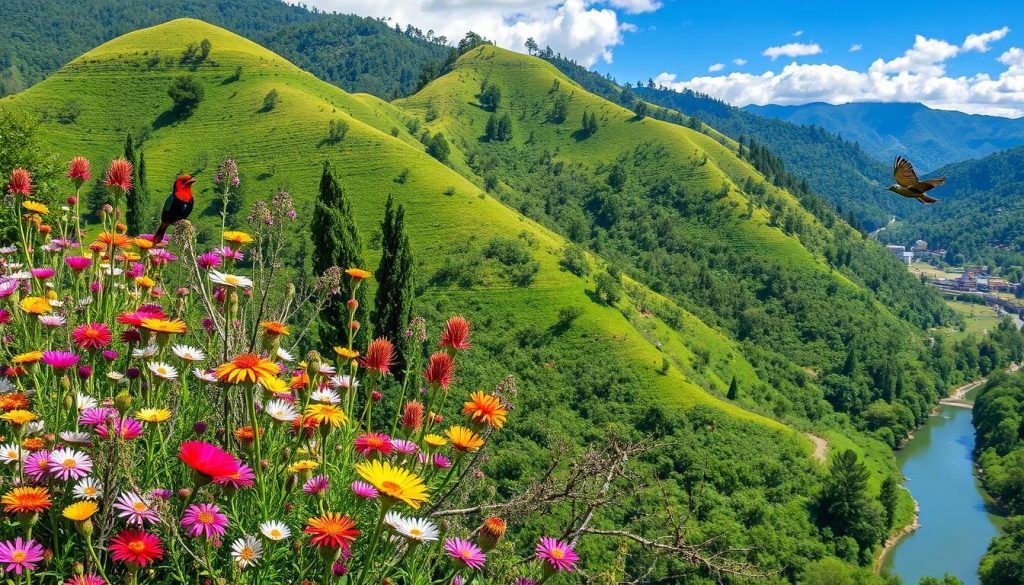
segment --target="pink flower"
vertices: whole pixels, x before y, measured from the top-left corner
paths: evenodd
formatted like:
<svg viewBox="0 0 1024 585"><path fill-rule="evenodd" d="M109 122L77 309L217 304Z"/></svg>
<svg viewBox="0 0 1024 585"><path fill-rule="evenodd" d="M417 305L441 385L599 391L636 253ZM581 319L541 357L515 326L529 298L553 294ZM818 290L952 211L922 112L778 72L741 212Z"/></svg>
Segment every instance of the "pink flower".
<svg viewBox="0 0 1024 585"><path fill-rule="evenodd" d="M42 481L48 474L48 467L51 462L49 450L41 450L31 453L26 457L24 465L24 473L37 482Z"/></svg>
<svg viewBox="0 0 1024 585"><path fill-rule="evenodd" d="M109 345L112 340L112 335L107 325L100 323L90 323L88 324L83 324L75 328L72 333L72 338L79 347L85 349L100 349Z"/></svg>
<svg viewBox="0 0 1024 585"><path fill-rule="evenodd" d="M303 487L303 490L306 494L315 495L321 494L329 489L329 478L322 475L317 475L306 481Z"/></svg>
<svg viewBox="0 0 1024 585"><path fill-rule="evenodd" d="M233 472L214 478L214 482L218 485L231 487L235 489L252 486L254 482L255 474L251 467L243 463L237 463L236 468Z"/></svg>
<svg viewBox="0 0 1024 585"><path fill-rule="evenodd" d="M105 424L109 418L116 417L118 413L117 409L106 407L98 407L96 408L87 408L82 411L79 418L79 424L83 426L93 426Z"/></svg>
<svg viewBox="0 0 1024 585"><path fill-rule="evenodd" d="M34 268L30 270L32 276L38 279L43 280L47 279L55 275L56 271L52 268L46 267L42 267L40 268Z"/></svg>
<svg viewBox="0 0 1024 585"><path fill-rule="evenodd" d="M91 178L90 168L91 166L89 161L83 157L75 157L70 161L69 168L66 177L80 183L87 181Z"/></svg>
<svg viewBox="0 0 1024 585"><path fill-rule="evenodd" d="M393 445L389 436L381 433L365 433L357 438L354 443L355 450L361 455L365 457L369 457L376 452L382 455L387 455L391 453L393 449Z"/></svg>
<svg viewBox="0 0 1024 585"><path fill-rule="evenodd" d="M119 437L126 440L131 440L137 438L143 434L143 429L141 423L135 419L130 417L111 417L106 423L96 427L95 432L101 437L105 439L112 437Z"/></svg>
<svg viewBox="0 0 1024 585"><path fill-rule="evenodd" d="M452 350L463 350L468 349L472 346L469 342L471 336L470 327L470 322L463 317L457 315L452 317L447 321L443 332L440 339L440 346L449 348Z"/></svg>
<svg viewBox="0 0 1024 585"><path fill-rule="evenodd" d="M564 572L570 572L574 569L579 558L570 545L553 538L546 537L542 537L535 550L537 558L541 560L545 563L545 571Z"/></svg>
<svg viewBox="0 0 1024 585"><path fill-rule="evenodd" d="M444 469L450 468L452 464L450 459L448 457L438 454L434 454L432 458L433 463L436 467Z"/></svg>
<svg viewBox="0 0 1024 585"><path fill-rule="evenodd" d="M192 504L185 510L180 524L190 536L197 537L201 536L208 539L223 536L228 523L228 519L215 504L202 504Z"/></svg>
<svg viewBox="0 0 1024 585"><path fill-rule="evenodd" d="M360 481L356 481L351 484L351 488L355 496L361 499L372 499L379 496L378 490L372 485L366 482Z"/></svg>
<svg viewBox="0 0 1024 585"><path fill-rule="evenodd" d="M118 516L126 520L129 525L137 524L141 526L146 522L155 523L159 521L159 515L155 509L151 506L151 502L148 498L144 498L135 492L126 492L120 495L113 505L114 508L120 511Z"/></svg>
<svg viewBox="0 0 1024 585"><path fill-rule="evenodd" d="M7 192L13 194L18 193L27 196L31 195L31 176L29 172L23 168L16 168L12 170L10 181L8 185Z"/></svg>
<svg viewBox="0 0 1024 585"><path fill-rule="evenodd" d="M60 369L65 369L70 368L76 365L81 358L76 354L62 351L44 351L42 361L53 368Z"/></svg>
<svg viewBox="0 0 1024 585"><path fill-rule="evenodd" d="M50 462L47 467L50 473L54 476L65 481L81 479L86 476L91 472L93 467L91 458L85 454L70 448L54 450L50 455Z"/></svg>
<svg viewBox="0 0 1024 585"><path fill-rule="evenodd" d="M213 252L208 252L198 256L197 261L199 267L207 270L221 266L222 260L220 256Z"/></svg>
<svg viewBox="0 0 1024 585"><path fill-rule="evenodd" d="M0 543L0 564L5 564L4 570L9 573L13 572L19 576L26 570L30 571L36 568L35 563L43 559L44 548L32 539L24 540L20 537L13 540Z"/></svg>
<svg viewBox="0 0 1024 585"><path fill-rule="evenodd" d="M391 443L395 451L401 454L407 455L416 453L418 450L418 445L413 441L402 439L392 439Z"/></svg>
<svg viewBox="0 0 1024 585"><path fill-rule="evenodd" d="M105 185L112 188L118 188L126 192L132 188L132 179L133 167L131 163L123 159L114 159L110 164L106 173Z"/></svg>
<svg viewBox="0 0 1024 585"><path fill-rule="evenodd" d="M64 259L66 264L73 270L77 272L80 272L90 267L92 262L91 258L79 256L69 256Z"/></svg>
<svg viewBox="0 0 1024 585"><path fill-rule="evenodd" d="M474 544L467 540L458 538L450 538L445 541L444 547L449 556L460 562L471 569L478 570L482 568L486 561L486 557L482 550Z"/></svg>

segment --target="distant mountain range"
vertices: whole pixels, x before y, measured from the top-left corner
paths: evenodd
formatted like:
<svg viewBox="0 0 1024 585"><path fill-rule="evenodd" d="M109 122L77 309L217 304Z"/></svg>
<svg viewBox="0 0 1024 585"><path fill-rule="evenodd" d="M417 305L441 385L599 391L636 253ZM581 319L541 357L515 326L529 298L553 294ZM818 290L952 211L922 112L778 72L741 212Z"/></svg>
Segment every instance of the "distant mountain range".
<svg viewBox="0 0 1024 585"><path fill-rule="evenodd" d="M744 107L746 111L769 117L804 125L815 125L859 143L864 150L877 159L886 162L901 154L911 159L919 171L927 172L949 163L985 156L994 152L1024 144L1024 118L1014 119L992 116L966 114L958 111L936 110L919 103L882 103L866 102L837 105L815 103L793 106L771 105Z"/></svg>

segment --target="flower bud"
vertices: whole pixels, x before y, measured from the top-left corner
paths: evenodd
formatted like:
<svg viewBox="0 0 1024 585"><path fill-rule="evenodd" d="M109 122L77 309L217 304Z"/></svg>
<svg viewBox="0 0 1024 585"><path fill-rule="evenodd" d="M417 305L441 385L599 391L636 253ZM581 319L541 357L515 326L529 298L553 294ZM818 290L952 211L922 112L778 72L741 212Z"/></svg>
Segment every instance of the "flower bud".
<svg viewBox="0 0 1024 585"><path fill-rule="evenodd" d="M66 200L69 205L74 205L78 203L78 198L75 196L69 196Z"/></svg>
<svg viewBox="0 0 1024 585"><path fill-rule="evenodd" d="M359 307L359 303L357 299L349 299L346 304L349 310L351 311L355 311Z"/></svg>
<svg viewBox="0 0 1024 585"><path fill-rule="evenodd" d="M371 392L371 400L374 402L378 402L382 399L382 395L380 391L375 390Z"/></svg>

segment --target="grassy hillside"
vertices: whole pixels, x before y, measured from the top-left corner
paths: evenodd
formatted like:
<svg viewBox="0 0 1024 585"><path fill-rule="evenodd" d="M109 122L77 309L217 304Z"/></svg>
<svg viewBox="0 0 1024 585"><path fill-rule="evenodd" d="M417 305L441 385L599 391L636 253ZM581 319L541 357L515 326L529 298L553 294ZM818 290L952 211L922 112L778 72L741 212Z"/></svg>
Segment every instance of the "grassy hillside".
<svg viewBox="0 0 1024 585"><path fill-rule="evenodd" d="M794 578L806 561L830 554L811 519L808 504L820 480L809 442L799 433L764 415L773 393L741 343L638 282L621 277L622 298L612 305L595 299L595 275L610 268L602 256L585 255L592 275L580 277L560 266L568 241L550 228L528 219L484 192L459 149L454 150L452 169L427 156L418 136L409 133L420 110L410 112L367 95L350 95L295 67L272 52L224 30L186 18L120 37L83 55L37 86L0 101L0 108L38 117L43 141L63 157L86 155L99 167L120 153L126 131L142 139L153 198L147 216L155 218L164 187L181 170L199 176L195 219L202 234L220 220L214 214L212 175L219 160L231 156L239 163L244 202L228 223L243 228L249 204L285 188L292 193L306 218L324 159L331 161L352 202L363 237L371 241L388 193L407 208L406 223L414 250L420 295L417 308L436 327L439 316L461 311L480 327L473 343L483 351L460 372L469 386L515 372L521 389L518 413L498 452L484 468L505 494L545 464L551 444L565 442L575 451L614 436L629 438L658 436L671 446L636 465L660 477L658 500L702 502L695 528L703 535L728 535L719 547L739 546L762 533L776 534L772 547L746 559ZM796 239L766 226L763 217L754 228L752 245L734 231L734 246L766 246L824 276L830 272L823 260L801 247ZM746 177L752 171L722 150L712 151L709 137L680 134L679 152L711 151L715 161L694 170L694 181L723 182L728 173ZM205 97L189 116L173 111L166 90L172 78L192 73L205 88ZM528 284L511 279L508 268L487 253L495 244L526 250L537 271ZM599 520L608 527L638 522L644 491ZM469 287L436 279L452 263L473 259L476 278ZM209 58L197 65L181 65L180 56L188 44L206 38L213 44ZM464 103L470 98L455 91L449 96L417 96L418 103L460 115L449 103ZM587 541L583 551L597 562L612 566L616 547ZM54 113L73 98L83 105L75 122L63 124ZM339 143L327 141L328 123L343 120L350 129ZM734 377L745 391L735 403L721 398ZM685 571L700 579L701 569L668 563L658 573ZM265 94L275 89L280 97L272 110L262 112ZM559 314L567 306L578 307L578 317L566 324ZM434 125L459 137L455 119ZM556 510L544 522L554 527L566 512ZM745 511L731 506L734 497L750 503ZM372 269L377 257L372 245L365 252ZM891 473L891 460L875 463Z"/></svg>

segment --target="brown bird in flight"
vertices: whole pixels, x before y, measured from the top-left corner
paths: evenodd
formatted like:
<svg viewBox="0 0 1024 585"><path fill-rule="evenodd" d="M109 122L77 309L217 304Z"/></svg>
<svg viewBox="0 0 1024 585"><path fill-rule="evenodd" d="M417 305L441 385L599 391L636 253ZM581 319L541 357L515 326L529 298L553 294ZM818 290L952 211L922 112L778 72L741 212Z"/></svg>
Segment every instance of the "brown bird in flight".
<svg viewBox="0 0 1024 585"><path fill-rule="evenodd" d="M893 172L896 183L888 187L889 190L908 198L916 199L924 204L936 203L937 199L926 195L926 192L945 183L946 178L942 177L921 181L918 177L909 161L901 156L896 156Z"/></svg>

